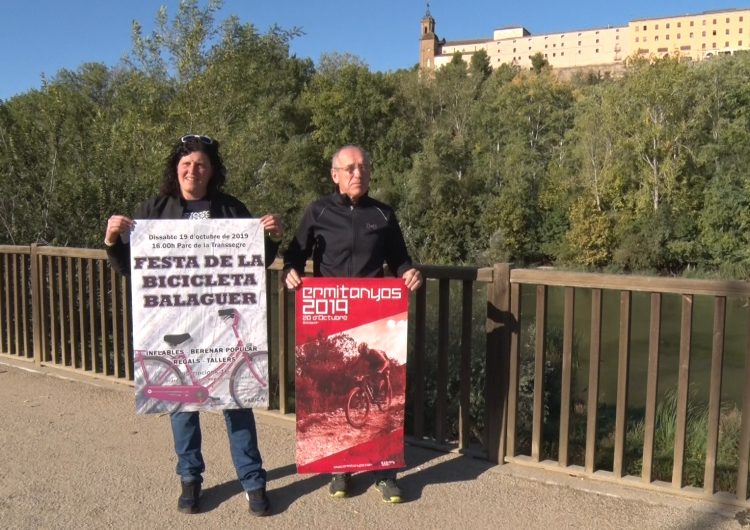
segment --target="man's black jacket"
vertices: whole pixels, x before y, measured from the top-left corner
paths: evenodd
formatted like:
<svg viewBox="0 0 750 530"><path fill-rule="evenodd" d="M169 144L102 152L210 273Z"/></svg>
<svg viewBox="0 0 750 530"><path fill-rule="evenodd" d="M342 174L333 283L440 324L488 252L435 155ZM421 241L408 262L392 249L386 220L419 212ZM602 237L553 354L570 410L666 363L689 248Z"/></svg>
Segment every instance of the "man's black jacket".
<svg viewBox="0 0 750 530"><path fill-rule="evenodd" d="M315 276L336 277L382 277L384 261L396 276L400 276L412 267L412 262L408 254L402 233L392 208L366 195L355 204L344 194L335 193L318 200L307 207L298 230L284 255L284 269L293 268L302 274L307 259L312 256Z"/></svg>

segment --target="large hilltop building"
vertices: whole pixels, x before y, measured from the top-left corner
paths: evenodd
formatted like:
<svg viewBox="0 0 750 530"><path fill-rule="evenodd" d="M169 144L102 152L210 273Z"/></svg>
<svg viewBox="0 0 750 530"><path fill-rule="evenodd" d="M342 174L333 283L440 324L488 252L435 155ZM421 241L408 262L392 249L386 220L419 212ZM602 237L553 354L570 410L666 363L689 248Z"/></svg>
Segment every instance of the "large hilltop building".
<svg viewBox="0 0 750 530"><path fill-rule="evenodd" d="M492 39L480 39L449 41L439 39L435 31L436 23L430 12L428 3L427 11L421 22L420 49L420 68L433 70L450 62L456 53L460 53L465 61L469 61L472 54L480 50L486 51L493 69L506 62L527 69L531 67L531 57L540 52L555 70L594 70L603 73L615 73L624 68L625 60L631 56L658 57L678 55L686 60L699 61L721 54L732 54L737 51L750 49L750 9L732 9L658 18L632 20L627 25L575 30L533 35L524 27L514 26L495 29Z"/></svg>

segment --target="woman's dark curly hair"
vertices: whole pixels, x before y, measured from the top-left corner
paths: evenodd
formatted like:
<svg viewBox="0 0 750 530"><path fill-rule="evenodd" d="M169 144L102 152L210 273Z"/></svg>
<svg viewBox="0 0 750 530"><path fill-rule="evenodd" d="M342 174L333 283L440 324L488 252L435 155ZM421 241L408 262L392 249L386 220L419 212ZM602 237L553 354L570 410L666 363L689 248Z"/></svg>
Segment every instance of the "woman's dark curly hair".
<svg viewBox="0 0 750 530"><path fill-rule="evenodd" d="M224 186L226 179L226 169L219 153L219 142L208 137L195 135L186 135L179 140L166 160L163 179L160 191L163 195L180 197L180 189L177 174L177 166L182 157L197 151L205 153L208 157L212 168L212 175L208 184L207 193L210 197Z"/></svg>

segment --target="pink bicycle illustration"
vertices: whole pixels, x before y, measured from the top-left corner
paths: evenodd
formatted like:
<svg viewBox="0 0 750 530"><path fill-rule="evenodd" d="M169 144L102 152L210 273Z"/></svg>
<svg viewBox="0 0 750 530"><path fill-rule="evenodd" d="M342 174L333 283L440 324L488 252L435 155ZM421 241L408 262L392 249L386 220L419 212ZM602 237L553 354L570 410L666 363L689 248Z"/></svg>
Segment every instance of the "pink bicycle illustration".
<svg viewBox="0 0 750 530"><path fill-rule="evenodd" d="M225 375L231 371L229 382L230 395L239 408L248 408L257 405L259 401L266 401L263 395L268 387L268 353L264 351L247 351L238 330L240 315L236 309L219 309L218 314L223 321L230 321L237 343L236 347L227 361L219 363L211 370L201 376L196 375L187 359L187 355L182 352L168 358L148 354L147 350L135 350L134 359L141 372L142 379L137 387L136 404L139 413L175 413L185 404L200 404L210 400L218 401L222 398L211 396L210 391L225 381ZM164 340L172 349L184 344L192 338L189 333L164 335ZM185 373L178 369L176 364L185 365Z"/></svg>

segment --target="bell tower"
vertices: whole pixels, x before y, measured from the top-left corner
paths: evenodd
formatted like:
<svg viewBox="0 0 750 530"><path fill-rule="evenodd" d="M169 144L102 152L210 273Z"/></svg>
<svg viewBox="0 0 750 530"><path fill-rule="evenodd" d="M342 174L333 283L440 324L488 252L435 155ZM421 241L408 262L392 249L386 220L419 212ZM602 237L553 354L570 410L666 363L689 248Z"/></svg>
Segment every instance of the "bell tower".
<svg viewBox="0 0 750 530"><path fill-rule="evenodd" d="M424 16L421 20L420 43L420 59L419 61L420 69L427 70L434 70L435 67L434 62L435 55L439 54L439 42L435 32L436 21L431 15L429 5L429 1L426 4L426 12Z"/></svg>

